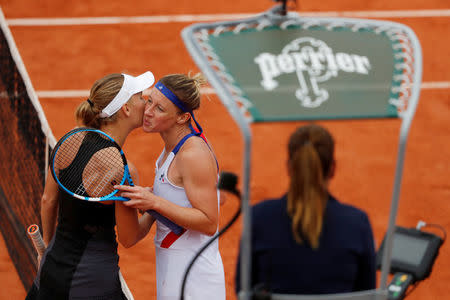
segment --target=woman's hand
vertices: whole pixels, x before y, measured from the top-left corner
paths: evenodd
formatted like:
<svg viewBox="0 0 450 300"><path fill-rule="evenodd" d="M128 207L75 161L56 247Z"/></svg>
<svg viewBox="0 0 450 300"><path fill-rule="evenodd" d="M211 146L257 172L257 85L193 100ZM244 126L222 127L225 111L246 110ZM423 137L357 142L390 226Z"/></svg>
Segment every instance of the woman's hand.
<svg viewBox="0 0 450 300"><path fill-rule="evenodd" d="M122 192L120 196L131 199L123 202L124 205L130 207L138 209L141 211L154 210L156 209L157 202L156 197L152 192L152 188L148 187L135 186L121 185L117 185L113 187Z"/></svg>

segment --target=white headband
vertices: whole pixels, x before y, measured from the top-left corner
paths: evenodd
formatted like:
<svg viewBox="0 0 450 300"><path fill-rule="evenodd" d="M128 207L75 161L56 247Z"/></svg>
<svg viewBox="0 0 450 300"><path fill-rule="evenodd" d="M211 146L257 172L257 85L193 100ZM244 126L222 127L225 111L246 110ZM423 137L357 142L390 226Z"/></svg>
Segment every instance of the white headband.
<svg viewBox="0 0 450 300"><path fill-rule="evenodd" d="M111 116L117 112L134 94L141 92L146 89L152 86L154 82L154 75L149 71L148 71L136 77L131 76L126 74L122 74L124 77L124 81L122 86L119 92L109 104L104 108L100 114L100 118L106 118Z"/></svg>

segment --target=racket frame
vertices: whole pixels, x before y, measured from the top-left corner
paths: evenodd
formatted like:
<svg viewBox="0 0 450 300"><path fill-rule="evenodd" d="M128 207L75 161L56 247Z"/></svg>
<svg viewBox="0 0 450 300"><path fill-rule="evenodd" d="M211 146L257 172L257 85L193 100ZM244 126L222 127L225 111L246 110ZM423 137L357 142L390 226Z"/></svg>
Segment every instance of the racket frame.
<svg viewBox="0 0 450 300"><path fill-rule="evenodd" d="M79 195L72 192L65 187L59 180L56 175L54 168L54 163L56 154L61 145L71 136L81 131L86 131L95 132L105 136L115 145L119 151L121 155L124 165L124 173L123 177L121 181L118 185L123 185L127 181L130 186L134 186L134 184L130 174L128 164L124 153L122 149L113 138L104 132L98 129L84 127L80 127L72 130L65 134L58 142L55 146L51 159L51 163L50 163L52 175L59 187L60 187L71 196L81 200L89 201L93 202L108 201L112 200L117 201L127 201L131 199L119 196L113 196L119 191L115 189L112 193L102 197L88 197ZM166 226L178 236L184 233L185 229L177 224L173 222L166 217L153 210L147 210L146 212Z"/></svg>
<svg viewBox="0 0 450 300"><path fill-rule="evenodd" d="M116 189L109 194L102 197L90 197L82 196L72 192L63 185L58 178L54 167L55 163L55 157L61 145L71 136L77 133L84 131L91 132L95 132L102 135L106 137L116 146L119 151L124 164L124 174L121 181L118 185L123 185L126 181L132 186L134 185L130 175L128 164L124 153L122 149L113 138L104 132L98 129L84 127L80 127L72 130L65 134L58 142L55 146L51 159L51 169L52 175L55 180L60 187L66 192L70 195L78 199L93 202L108 201L112 200L117 201L128 201L129 199L124 197L118 196L114 196L119 191Z"/></svg>

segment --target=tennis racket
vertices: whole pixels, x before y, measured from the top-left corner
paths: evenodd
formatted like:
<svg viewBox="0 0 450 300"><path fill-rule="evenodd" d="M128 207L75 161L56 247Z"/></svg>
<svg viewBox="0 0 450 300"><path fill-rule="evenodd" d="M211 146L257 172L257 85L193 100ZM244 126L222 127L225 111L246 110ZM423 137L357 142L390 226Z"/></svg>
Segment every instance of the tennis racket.
<svg viewBox="0 0 450 300"><path fill-rule="evenodd" d="M44 254L46 247L39 229L39 225L33 224L28 227L27 231L28 235L32 241L36 251L37 251L38 255L42 257ZM134 300L134 298L123 277L120 270L119 271L119 277L121 285L122 290L127 299L128 300Z"/></svg>
<svg viewBox="0 0 450 300"><path fill-rule="evenodd" d="M66 192L78 199L89 201L107 201L111 200L120 201L127 201L128 199L117 195L118 190L114 189L114 185L122 185L126 183L132 186L134 185L130 175L126 158L120 146L107 134L97 129L87 128L76 128L63 136L56 145L53 151L51 159L51 171L54 178L58 185ZM149 210L148 213L165 225L177 235L183 234L184 229L153 210Z"/></svg>
<svg viewBox="0 0 450 300"><path fill-rule="evenodd" d="M39 256L43 256L43 255L45 251L46 247L42 238L41 234L39 230L39 226L35 224L33 224L28 227L27 232Z"/></svg>

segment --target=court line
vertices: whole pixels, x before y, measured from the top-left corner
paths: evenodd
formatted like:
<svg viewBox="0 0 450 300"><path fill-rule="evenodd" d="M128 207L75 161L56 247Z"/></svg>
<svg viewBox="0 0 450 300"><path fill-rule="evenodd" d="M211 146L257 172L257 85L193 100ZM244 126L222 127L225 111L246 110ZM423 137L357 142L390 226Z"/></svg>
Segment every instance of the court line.
<svg viewBox="0 0 450 300"><path fill-rule="evenodd" d="M89 97L89 90L42 90L40 91L36 91L38 98L76 98ZM450 81L445 81L441 82L423 82L421 88L423 90L450 89ZM202 89L202 94L215 94L214 89L206 87Z"/></svg>
<svg viewBox="0 0 450 300"><path fill-rule="evenodd" d="M257 13L250 13L246 14L210 14L188 15L165 15L153 16L103 17L52 18L17 18L7 19L8 26L53 26L76 25L90 25L113 24L154 23L169 23L202 22L241 19L257 15ZM298 12L299 16L320 17L343 17L366 18L413 18L436 17L450 17L450 9L432 9L428 10L406 10L366 11L339 11L309 12Z"/></svg>
<svg viewBox="0 0 450 300"><path fill-rule="evenodd" d="M441 82L423 82L421 86L421 89L449 89L450 87L450 81L445 82L445 81Z"/></svg>

